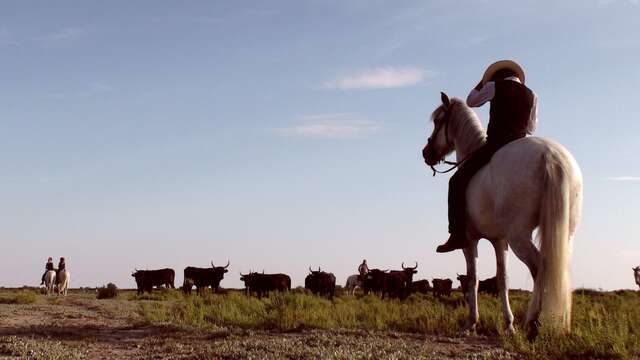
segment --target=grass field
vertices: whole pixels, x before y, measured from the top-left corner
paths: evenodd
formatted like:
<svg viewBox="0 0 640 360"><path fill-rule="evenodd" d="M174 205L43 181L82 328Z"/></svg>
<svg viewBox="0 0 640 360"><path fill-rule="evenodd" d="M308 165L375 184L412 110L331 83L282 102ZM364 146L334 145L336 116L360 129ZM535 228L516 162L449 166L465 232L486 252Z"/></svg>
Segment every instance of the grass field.
<svg viewBox="0 0 640 360"><path fill-rule="evenodd" d="M298 289L286 294L275 294L259 300L236 291L214 294L185 296L175 290L161 290L139 296L132 291L122 291L116 299L95 300L95 291L74 291L67 297L46 297L29 290L0 290L0 337L0 355L19 353L17 349L36 348L51 337L30 336L47 331L45 327L25 327L24 322L42 323L38 318L43 313L69 320L68 326L77 330L79 339L93 330L109 338L130 338L129 331L149 331L145 337L136 338L141 348L162 349L166 352L208 358L238 358L251 357L254 350L278 359L282 341L292 345L284 348L296 354L295 358L407 358L460 357L470 355L481 358L500 356L510 358L640 358L640 293L632 291L600 292L585 290L574 292L573 325L571 335L558 336L544 330L534 344L525 340L521 331L514 337L503 337L500 303L497 298L481 295L479 300L480 318L476 335L466 336L458 333L466 320L467 310L460 293L455 293L449 298L437 299L429 295L416 294L404 301L379 299L373 296L360 297L338 296L333 302ZM521 328L530 294L526 292L512 291L511 302L517 326ZM100 342L80 349L102 348L106 343ZM88 319L96 322L95 328L83 328ZM167 344L167 333L175 335L174 343ZM192 346L194 351L186 351L186 346ZM109 345L118 349L119 343ZM16 341L27 342L15 346ZM106 328L114 331L101 333ZM196 349L209 349L203 353Z"/></svg>
<svg viewBox="0 0 640 360"><path fill-rule="evenodd" d="M302 290L287 294L274 294L268 298L260 300L232 292L224 296L215 295L182 297L170 291L163 294L165 301L141 302L139 311L142 317L150 323L167 323L187 325L202 328L233 327L285 331L293 331L310 328L325 329L351 329L407 332L412 333L456 336L464 324L467 316L467 308L460 293L449 298L437 299L429 295L413 294L407 301L383 300L373 296L358 298L343 296L331 301L311 295ZM481 335L500 338L506 349L531 358L586 358L628 358L640 355L640 294L633 291L609 292L605 293L584 290L574 293L573 322L572 334L565 336L558 336L545 330L534 343L527 342L521 330L518 335L508 338L503 337L501 306L497 298L481 294L479 302L480 316L477 332ZM511 292L511 304L518 327L522 327L530 295L526 292Z"/></svg>

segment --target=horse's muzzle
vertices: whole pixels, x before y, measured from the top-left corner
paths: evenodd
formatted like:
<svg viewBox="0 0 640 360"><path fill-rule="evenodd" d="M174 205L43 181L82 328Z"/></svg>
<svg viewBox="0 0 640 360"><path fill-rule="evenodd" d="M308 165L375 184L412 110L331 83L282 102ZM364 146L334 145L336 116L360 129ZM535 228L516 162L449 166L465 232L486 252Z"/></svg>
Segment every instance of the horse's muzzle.
<svg viewBox="0 0 640 360"><path fill-rule="evenodd" d="M430 150L430 146L425 146L422 151L422 154L426 164L430 166L436 165L438 161L434 155L434 151Z"/></svg>

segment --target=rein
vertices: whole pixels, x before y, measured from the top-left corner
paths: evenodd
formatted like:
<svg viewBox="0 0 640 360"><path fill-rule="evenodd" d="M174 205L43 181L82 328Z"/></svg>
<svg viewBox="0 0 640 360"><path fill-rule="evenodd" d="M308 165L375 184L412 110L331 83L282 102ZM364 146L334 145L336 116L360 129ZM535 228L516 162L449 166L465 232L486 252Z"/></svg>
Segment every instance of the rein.
<svg viewBox="0 0 640 360"><path fill-rule="evenodd" d="M437 173L440 174L445 174L450 172L459 167L466 159L465 157L465 159L459 162L453 162L445 160L439 162L443 163L447 165L452 165L452 167L446 170L442 171L437 170L434 165L430 165L431 168L433 172L433 177L435 177Z"/></svg>

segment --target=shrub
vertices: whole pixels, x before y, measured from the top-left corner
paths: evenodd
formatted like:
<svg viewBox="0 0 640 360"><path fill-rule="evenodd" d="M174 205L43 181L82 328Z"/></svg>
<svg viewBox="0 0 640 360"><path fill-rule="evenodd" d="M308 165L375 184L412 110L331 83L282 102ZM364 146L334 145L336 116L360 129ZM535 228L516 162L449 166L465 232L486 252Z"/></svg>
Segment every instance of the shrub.
<svg viewBox="0 0 640 360"><path fill-rule="evenodd" d="M109 299L114 298L118 296L118 289L116 285L112 283L109 283L105 286L101 287L96 290L98 290L97 295L97 299Z"/></svg>
<svg viewBox="0 0 640 360"><path fill-rule="evenodd" d="M0 298L0 304L31 304L36 302L37 298L37 294L32 291L23 291L13 295L9 296Z"/></svg>

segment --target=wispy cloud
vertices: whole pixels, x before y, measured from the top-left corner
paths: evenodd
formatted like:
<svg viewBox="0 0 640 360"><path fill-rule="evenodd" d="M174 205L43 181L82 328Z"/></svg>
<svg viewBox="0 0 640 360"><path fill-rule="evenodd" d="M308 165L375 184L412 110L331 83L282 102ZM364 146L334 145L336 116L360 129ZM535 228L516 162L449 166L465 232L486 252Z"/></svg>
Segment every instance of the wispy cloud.
<svg viewBox="0 0 640 360"><path fill-rule="evenodd" d="M43 98L52 99L59 99L59 100L75 98L82 98L94 96L99 95L103 95L112 92L117 89L113 86L106 83L100 82L92 82L75 91L71 91L49 92L42 95Z"/></svg>
<svg viewBox="0 0 640 360"><path fill-rule="evenodd" d="M283 135L312 138L360 138L369 136L379 131L380 127L374 122L360 119L356 115L347 113L340 113L336 114L325 114L311 115L302 117L298 123L288 127L276 129L276 132Z"/></svg>
<svg viewBox="0 0 640 360"><path fill-rule="evenodd" d="M11 184L40 183L52 183L63 182L73 179L69 176L57 175L45 175L41 176L29 175L25 175L21 176L0 176L0 183L7 184Z"/></svg>
<svg viewBox="0 0 640 360"><path fill-rule="evenodd" d="M189 16L173 15L168 16L155 16L151 18L151 21L157 23L181 23L204 24L211 24L218 23L222 22L223 18L211 16Z"/></svg>
<svg viewBox="0 0 640 360"><path fill-rule="evenodd" d="M380 67L366 70L342 77L327 81L323 84L325 88L332 89L346 90L365 89L378 89L393 88L411 86L430 78L434 75L416 67Z"/></svg>
<svg viewBox="0 0 640 360"><path fill-rule="evenodd" d="M473 35L468 38L467 39L467 43L470 45L478 46L479 45L483 45L485 44L495 36L489 35Z"/></svg>
<svg viewBox="0 0 640 360"><path fill-rule="evenodd" d="M116 89L112 86L108 84L100 82L94 82L90 84L89 88L89 92L94 93L101 93L110 92Z"/></svg>
<svg viewBox="0 0 640 360"><path fill-rule="evenodd" d="M619 2L620 1L614 0L598 0L598 4L604 6ZM625 0L627 1L622 1L633 5L637 5L640 4L640 0Z"/></svg>
<svg viewBox="0 0 640 360"><path fill-rule="evenodd" d="M0 28L0 46L11 46L18 45L18 41L15 38L11 32L6 29L2 28Z"/></svg>
<svg viewBox="0 0 640 360"><path fill-rule="evenodd" d="M63 29L40 36L34 38L35 42L36 41L42 42L45 46L55 46L69 43L81 38L86 35L86 30L81 28L75 27L68 27Z"/></svg>
<svg viewBox="0 0 640 360"><path fill-rule="evenodd" d="M619 176L617 177L609 177L605 178L606 180L613 181L640 181L640 176Z"/></svg>

